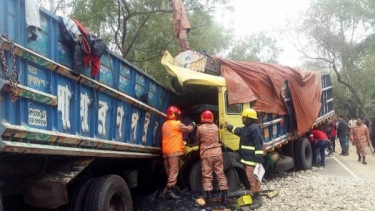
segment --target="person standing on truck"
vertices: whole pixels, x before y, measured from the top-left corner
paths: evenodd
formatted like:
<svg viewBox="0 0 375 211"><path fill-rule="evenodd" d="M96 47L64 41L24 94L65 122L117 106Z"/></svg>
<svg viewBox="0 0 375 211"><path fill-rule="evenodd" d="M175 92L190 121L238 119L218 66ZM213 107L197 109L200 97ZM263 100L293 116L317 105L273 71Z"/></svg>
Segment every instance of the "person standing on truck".
<svg viewBox="0 0 375 211"><path fill-rule="evenodd" d="M208 110L204 110L201 115L201 124L197 126L197 137L198 143L200 150L200 155L202 167L202 183L208 202L212 202L213 197L212 196L213 187L212 183L213 181L213 177L212 173L215 172L218 182L221 193L221 202L226 204L227 198L227 189L228 191L227 181L223 169L223 160L221 146L219 143L219 130L217 125L213 123L214 116L212 112Z"/></svg>
<svg viewBox="0 0 375 211"><path fill-rule="evenodd" d="M180 119L181 112L178 107L174 106L170 106L167 110L167 120L163 123L162 128L162 150L164 162L164 166L168 177L166 189L166 197L170 199L179 199L180 197L178 196L176 184L179 171L179 157L183 154L184 144L182 134L184 132L191 132L194 128L195 123L194 122L188 126L184 125L179 119Z"/></svg>
<svg viewBox="0 0 375 211"><path fill-rule="evenodd" d="M185 51L190 49L187 38L187 34L188 34L191 28L190 24L188 20L186 10L181 0L170 0L170 5L172 9L173 13L173 23L174 33L175 35L178 39L178 43L180 51L181 52Z"/></svg>
<svg viewBox="0 0 375 211"><path fill-rule="evenodd" d="M366 125L362 123L362 119L361 118L357 118L356 124L351 127L350 132L350 140L355 147L356 145L356 150L358 157L358 162L361 162L361 158L362 160L362 164L367 164L366 159L365 161L366 153L366 146L371 147L370 142L369 132L367 127Z"/></svg>
<svg viewBox="0 0 375 211"><path fill-rule="evenodd" d="M311 132L311 135L313 135L309 137L315 141L315 143L313 149L313 166L324 167L325 167L325 150L329 143L329 139L327 134L324 132L318 129L313 129ZM318 155L320 155L320 162L318 165Z"/></svg>
<svg viewBox="0 0 375 211"><path fill-rule="evenodd" d="M341 151L340 155L347 156L349 155L349 150L348 133L348 125L345 121L341 116L338 116L337 119L338 120L337 127L337 136L339 139L340 144L342 151Z"/></svg>
<svg viewBox="0 0 375 211"><path fill-rule="evenodd" d="M245 171L250 184L253 195L253 202L249 209L257 209L262 206L262 201L260 193L261 191L261 186L260 182L254 173L255 165L263 163L263 155L264 153L263 148L264 138L263 133L261 129L257 124L258 119L257 112L253 109L244 109L241 115L244 127L236 127L225 122L224 127L230 132L240 137L239 149L240 161L244 166Z"/></svg>

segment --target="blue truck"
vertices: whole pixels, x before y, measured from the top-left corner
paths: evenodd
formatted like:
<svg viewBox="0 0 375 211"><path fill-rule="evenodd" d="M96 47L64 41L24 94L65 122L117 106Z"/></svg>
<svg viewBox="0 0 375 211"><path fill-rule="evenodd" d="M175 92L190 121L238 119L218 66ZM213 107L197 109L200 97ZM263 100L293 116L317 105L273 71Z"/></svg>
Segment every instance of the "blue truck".
<svg viewBox="0 0 375 211"><path fill-rule="evenodd" d="M155 158L160 158L161 126L166 116L164 112L169 105L172 92L164 87L143 71L114 53L109 52L101 57L100 73L96 78L92 77L89 69L84 69L79 77L71 75L72 53L62 41L61 18L40 7L41 30L36 41L28 41L28 33L25 21L25 0L2 0L0 4L0 87L1 91L0 108L0 210L22 210L23 206L46 208L57 208L63 206L65 210L109 210L132 210L132 199L129 189L142 186L151 188L157 181L157 175L153 177L154 169L162 169L163 165ZM18 206L17 199L19 195L26 205Z"/></svg>

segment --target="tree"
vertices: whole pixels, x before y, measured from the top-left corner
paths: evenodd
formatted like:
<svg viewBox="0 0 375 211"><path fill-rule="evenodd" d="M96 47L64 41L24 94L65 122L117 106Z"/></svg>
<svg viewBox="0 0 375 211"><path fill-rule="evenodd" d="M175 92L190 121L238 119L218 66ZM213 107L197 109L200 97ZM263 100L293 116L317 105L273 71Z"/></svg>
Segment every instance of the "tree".
<svg viewBox="0 0 375 211"><path fill-rule="evenodd" d="M337 82L342 85L349 91L346 99L341 99L344 101L353 100L363 114L369 119L368 107L369 103L373 101L372 95L373 91L368 89L365 84L367 75L374 69L368 65L374 60L373 51L375 44L374 39L375 35L374 26L375 21L374 2L369 0L317 0L311 1L311 5L298 27L298 31L306 36L309 41L307 48L300 48L301 52L309 59L322 61L334 72ZM372 78L375 75L371 74Z"/></svg>
<svg viewBox="0 0 375 211"><path fill-rule="evenodd" d="M276 39L267 36L264 32L259 32L261 33L251 35L244 38L239 38L232 47L231 51L228 55L229 58L233 60L250 61L266 62L273 63L277 63L277 56L283 51L277 47L277 43Z"/></svg>

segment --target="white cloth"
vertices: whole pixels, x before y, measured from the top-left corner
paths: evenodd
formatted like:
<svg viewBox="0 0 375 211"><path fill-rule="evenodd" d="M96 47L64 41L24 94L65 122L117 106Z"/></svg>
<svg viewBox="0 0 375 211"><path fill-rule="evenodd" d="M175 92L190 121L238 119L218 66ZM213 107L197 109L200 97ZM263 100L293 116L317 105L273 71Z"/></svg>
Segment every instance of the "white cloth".
<svg viewBox="0 0 375 211"><path fill-rule="evenodd" d="M80 37L81 33L78 28L75 22L71 19L67 17L62 17L62 19L66 29L71 37L72 37L75 42L78 42Z"/></svg>
<svg viewBox="0 0 375 211"><path fill-rule="evenodd" d="M42 28L41 27L40 22L39 7L39 3L36 1L38 0L27 0L25 1L26 19L26 25L27 27L32 26L36 27L38 29Z"/></svg>

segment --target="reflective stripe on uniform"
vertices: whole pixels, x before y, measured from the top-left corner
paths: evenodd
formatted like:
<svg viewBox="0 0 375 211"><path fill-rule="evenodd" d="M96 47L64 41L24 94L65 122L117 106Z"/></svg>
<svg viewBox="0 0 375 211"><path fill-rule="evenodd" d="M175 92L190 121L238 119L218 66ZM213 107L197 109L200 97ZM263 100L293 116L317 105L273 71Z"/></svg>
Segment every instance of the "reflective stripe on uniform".
<svg viewBox="0 0 375 211"><path fill-rule="evenodd" d="M256 149L255 154L262 154L263 156L263 150L257 150Z"/></svg>
<svg viewBox="0 0 375 211"><path fill-rule="evenodd" d="M257 163L249 161L243 160L245 159L241 159L240 162L247 165L255 166Z"/></svg>
<svg viewBox="0 0 375 211"><path fill-rule="evenodd" d="M237 127L233 127L231 131L230 132L234 133L234 132L236 128Z"/></svg>
<svg viewBox="0 0 375 211"><path fill-rule="evenodd" d="M251 146L249 146L241 145L241 149L254 150L255 150L255 147Z"/></svg>

